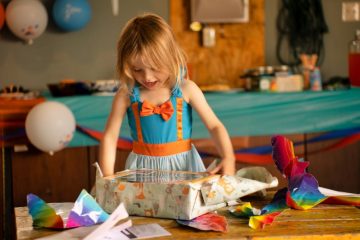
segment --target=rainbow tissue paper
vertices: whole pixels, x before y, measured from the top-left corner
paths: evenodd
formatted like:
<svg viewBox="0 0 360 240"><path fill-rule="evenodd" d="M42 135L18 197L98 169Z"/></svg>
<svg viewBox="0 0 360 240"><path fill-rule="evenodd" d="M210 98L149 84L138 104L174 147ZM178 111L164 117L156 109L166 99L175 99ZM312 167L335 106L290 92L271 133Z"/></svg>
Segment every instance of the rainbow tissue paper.
<svg viewBox="0 0 360 240"><path fill-rule="evenodd" d="M27 203L30 215L32 216L33 222L33 227L41 227L55 229L65 229L78 227L85 226L89 226L101 223L107 220L109 216L97 203L93 197L85 190L82 190L76 201L71 209L69 214L64 215L65 209L57 207L55 206L64 206L64 204L48 204L43 200L37 196L33 194L27 194Z"/></svg>
<svg viewBox="0 0 360 240"><path fill-rule="evenodd" d="M254 229L264 228L265 225L272 223L279 214L286 209L290 208L300 210L307 210L312 208L321 203L334 204L344 204L360 207L360 195L347 193L339 195L340 192L332 191L319 187L317 180L314 176L306 172L309 162L304 162L296 157L294 151L293 142L283 136L274 136L271 141L273 150L272 156L276 166L281 173L288 181L288 187L280 190L276 193L272 201L261 210L260 213L255 213L254 209L249 204L230 209L230 212L237 217L249 217L249 226Z"/></svg>

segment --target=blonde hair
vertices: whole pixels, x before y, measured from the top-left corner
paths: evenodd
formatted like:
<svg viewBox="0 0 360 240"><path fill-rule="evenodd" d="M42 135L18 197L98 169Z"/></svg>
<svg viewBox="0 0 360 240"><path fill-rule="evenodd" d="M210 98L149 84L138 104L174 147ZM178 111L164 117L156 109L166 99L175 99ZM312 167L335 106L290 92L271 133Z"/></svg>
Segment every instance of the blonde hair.
<svg viewBox="0 0 360 240"><path fill-rule="evenodd" d="M134 87L135 81L131 74L129 65L131 60L138 56L148 61L150 65L156 69L163 68L167 69L170 74L169 82L170 86L179 85L181 80L187 72L186 61L186 57L183 51L176 42L171 28L164 19L157 15L148 13L136 17L128 21L121 33L117 48L117 71L121 82L130 90Z"/></svg>

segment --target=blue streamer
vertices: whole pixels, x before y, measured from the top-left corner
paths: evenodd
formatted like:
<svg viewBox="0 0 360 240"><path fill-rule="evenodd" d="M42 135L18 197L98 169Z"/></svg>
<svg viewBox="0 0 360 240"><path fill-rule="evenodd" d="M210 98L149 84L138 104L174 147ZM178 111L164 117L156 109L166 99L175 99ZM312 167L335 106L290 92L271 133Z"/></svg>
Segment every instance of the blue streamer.
<svg viewBox="0 0 360 240"><path fill-rule="evenodd" d="M350 128L352 129L337 130L322 134L322 135L307 140L307 143L312 143L329 140L336 139L353 135L354 134L360 133L360 128ZM262 155L269 154L273 151L271 146L258 146L256 147L240 149L236 150L235 153L245 153L258 154ZM306 142L302 141L294 142L294 146L297 146L302 145Z"/></svg>

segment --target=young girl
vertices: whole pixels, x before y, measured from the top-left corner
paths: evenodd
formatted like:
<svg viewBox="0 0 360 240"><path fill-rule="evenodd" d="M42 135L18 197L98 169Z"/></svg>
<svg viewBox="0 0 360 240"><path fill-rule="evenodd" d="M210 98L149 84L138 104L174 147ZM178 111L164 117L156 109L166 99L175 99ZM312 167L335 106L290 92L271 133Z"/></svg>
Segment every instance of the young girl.
<svg viewBox="0 0 360 240"><path fill-rule="evenodd" d="M226 129L216 116L208 104L202 92L197 85L186 77L186 66L185 57L182 51L175 41L171 28L161 17L153 14L147 14L133 18L129 21L123 30L118 45L118 51L117 70L122 84L114 99L111 111L100 147L100 166L105 177L114 173L116 146L123 118L126 112L133 140L133 149L126 162L125 169L137 169L141 168L201 172L206 170L202 160L190 140L192 129L192 107L196 111L207 128L216 144L221 160L218 166L209 173L213 174L221 171L225 175L233 175L235 171L235 160L230 139Z"/></svg>

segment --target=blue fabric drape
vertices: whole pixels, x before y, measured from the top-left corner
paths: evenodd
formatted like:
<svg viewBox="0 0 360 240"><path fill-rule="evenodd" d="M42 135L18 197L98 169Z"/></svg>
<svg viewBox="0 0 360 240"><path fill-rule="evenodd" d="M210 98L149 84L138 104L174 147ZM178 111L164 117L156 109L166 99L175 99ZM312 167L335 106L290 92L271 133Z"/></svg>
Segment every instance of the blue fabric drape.
<svg viewBox="0 0 360 240"><path fill-rule="evenodd" d="M354 88L349 90L313 92L277 93L209 93L205 94L207 100L214 111L227 128L231 136L253 136L283 134L304 133L338 130L360 127L360 88ZM57 101L65 104L71 109L75 116L78 125L93 129L99 131L103 131L108 115L110 111L113 97L109 96L79 96L55 98L47 95L47 101ZM98 142L82 133L77 131L69 147L98 145ZM210 136L195 112L193 115L193 134L192 138L206 138ZM125 117L121 131L121 137L130 137L129 128Z"/></svg>

